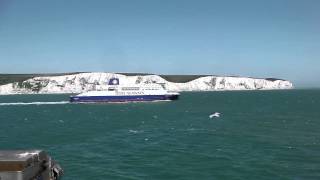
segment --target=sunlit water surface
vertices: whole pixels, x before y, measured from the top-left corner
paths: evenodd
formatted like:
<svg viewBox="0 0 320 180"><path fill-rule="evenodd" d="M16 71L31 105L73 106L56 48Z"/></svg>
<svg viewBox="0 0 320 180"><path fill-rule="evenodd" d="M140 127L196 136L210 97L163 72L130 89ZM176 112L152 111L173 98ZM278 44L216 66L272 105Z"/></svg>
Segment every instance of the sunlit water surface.
<svg viewBox="0 0 320 180"><path fill-rule="evenodd" d="M178 101L147 103L93 104L68 104L68 95L20 95L0 96L0 149L44 149L58 161L65 171L64 180L113 179L285 179L301 180L308 179L320 179L320 90L288 90L283 91L255 91L183 93ZM208 118L213 112L221 112L220 117Z"/></svg>

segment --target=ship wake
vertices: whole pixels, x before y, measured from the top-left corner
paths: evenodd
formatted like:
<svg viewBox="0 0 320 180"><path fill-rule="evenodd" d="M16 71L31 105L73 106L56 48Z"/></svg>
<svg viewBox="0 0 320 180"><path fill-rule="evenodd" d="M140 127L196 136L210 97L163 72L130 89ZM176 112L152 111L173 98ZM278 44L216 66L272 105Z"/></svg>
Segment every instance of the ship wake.
<svg viewBox="0 0 320 180"><path fill-rule="evenodd" d="M55 102L16 102L4 103L0 103L0 106L19 106L34 105L52 105L63 104L67 104L70 102L68 101L59 101Z"/></svg>

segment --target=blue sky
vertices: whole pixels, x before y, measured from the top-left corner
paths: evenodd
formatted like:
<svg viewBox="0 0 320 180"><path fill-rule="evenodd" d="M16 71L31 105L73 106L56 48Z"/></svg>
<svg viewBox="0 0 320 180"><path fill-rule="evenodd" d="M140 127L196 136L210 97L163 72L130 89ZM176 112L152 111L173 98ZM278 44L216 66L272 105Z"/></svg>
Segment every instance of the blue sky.
<svg viewBox="0 0 320 180"><path fill-rule="evenodd" d="M298 86L320 86L320 0L312 0L192 0L80 0L0 0L0 73L41 73L87 71L122 72L142 72L162 74L199 74L232 75L260 77L276 77L291 80Z"/></svg>

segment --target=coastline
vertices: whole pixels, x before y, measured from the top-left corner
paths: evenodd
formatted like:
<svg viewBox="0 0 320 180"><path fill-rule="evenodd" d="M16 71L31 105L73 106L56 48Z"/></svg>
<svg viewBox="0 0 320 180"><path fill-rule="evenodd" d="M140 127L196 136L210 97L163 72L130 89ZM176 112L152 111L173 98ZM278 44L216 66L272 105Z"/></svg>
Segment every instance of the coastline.
<svg viewBox="0 0 320 180"><path fill-rule="evenodd" d="M0 79L4 77L7 78L6 82L10 81L10 83L0 85L0 95L11 94L73 94L80 93L92 90L102 90L107 87L106 83L110 78L115 77L119 78L121 84L138 86L140 85L154 83L164 84L167 90L180 92L189 91L227 91L250 90L267 90L290 89L294 88L293 84L289 81L273 78L260 78L240 77L230 76L198 75L148 75L144 74L140 75L132 74L124 75L125 73L120 74L116 73L105 73L94 72L90 73L71 73L45 76L46 74L30 78L32 75L25 76L23 75L10 75L13 77L11 80L9 75L0 75ZM168 77L169 77L176 82L168 81ZM18 76L20 78L14 78Z"/></svg>

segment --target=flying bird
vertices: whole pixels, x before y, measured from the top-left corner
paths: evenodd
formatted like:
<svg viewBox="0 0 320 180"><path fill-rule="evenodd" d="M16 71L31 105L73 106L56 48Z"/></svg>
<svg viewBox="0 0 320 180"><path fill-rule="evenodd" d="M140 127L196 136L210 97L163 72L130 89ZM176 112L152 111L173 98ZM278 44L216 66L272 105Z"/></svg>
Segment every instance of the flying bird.
<svg viewBox="0 0 320 180"><path fill-rule="evenodd" d="M209 114L209 118L216 118L220 117L220 114L222 113L216 112L214 113L210 115Z"/></svg>

